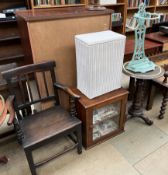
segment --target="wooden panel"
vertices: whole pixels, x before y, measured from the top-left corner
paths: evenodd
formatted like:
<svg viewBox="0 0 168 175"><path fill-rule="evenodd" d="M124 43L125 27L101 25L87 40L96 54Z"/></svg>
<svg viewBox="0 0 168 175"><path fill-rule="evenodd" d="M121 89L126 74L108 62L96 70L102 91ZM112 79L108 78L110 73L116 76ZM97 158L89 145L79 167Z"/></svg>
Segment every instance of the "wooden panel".
<svg viewBox="0 0 168 175"><path fill-rule="evenodd" d="M0 38L5 36L18 35L17 23L3 23L5 24L0 24Z"/></svg>
<svg viewBox="0 0 168 175"><path fill-rule="evenodd" d="M113 103L115 101L121 100L121 98L123 95L127 95L128 93L125 89L121 88L116 90L115 90L111 92L107 93L95 98L91 99L88 98L77 89L73 89L73 92L81 96L81 99L80 97L79 101L85 108L86 109L90 108L97 107L97 108L105 104L106 104L107 100L107 98L110 102L112 99ZM98 105L101 104L100 106Z"/></svg>
<svg viewBox="0 0 168 175"><path fill-rule="evenodd" d="M104 10L93 11L95 10L87 10L86 8L82 7L66 7L64 8L58 8L48 9L30 10L26 10L18 11L17 10L16 15L21 17L22 18L27 22L44 21L60 19L77 18L88 17L93 16L110 15L111 15L112 11L113 10L108 9Z"/></svg>
<svg viewBox="0 0 168 175"><path fill-rule="evenodd" d="M19 0L12 2L12 0L10 2L6 0L6 1L1 2L0 9L0 11L4 9L17 7L18 6L22 6L20 5L24 6L25 5L24 0Z"/></svg>
<svg viewBox="0 0 168 175"><path fill-rule="evenodd" d="M11 56L16 55L22 54L22 50L19 43L18 44L12 45L5 45L0 47L0 60L2 58Z"/></svg>
<svg viewBox="0 0 168 175"><path fill-rule="evenodd" d="M75 50L74 35L78 34L108 30L110 27L110 15L103 15L101 16L96 16L77 18L63 19L59 20L45 21L39 21L31 23L32 22L28 23L28 28L31 47L32 51L32 55L34 63L49 60L56 60L56 73L58 82L70 86L76 86L76 67L75 54Z"/></svg>
<svg viewBox="0 0 168 175"><path fill-rule="evenodd" d="M109 17L105 16L101 16L99 17L88 17L80 19L70 19L54 21L50 21L33 23L28 24L30 36L30 40L32 48L33 59L35 63L46 60L50 60L55 59L57 68L56 73L58 82L68 85L72 86L76 85L76 76L75 72L76 72L75 54L74 37L76 34L92 32L100 31L109 29Z"/></svg>
<svg viewBox="0 0 168 175"><path fill-rule="evenodd" d="M31 64L33 63L32 56L32 52L30 43L28 30L26 21L22 20L24 19L19 16L17 16L18 25L19 33L20 33L22 46L25 58L24 60L24 64Z"/></svg>
<svg viewBox="0 0 168 175"><path fill-rule="evenodd" d="M153 32L155 33L146 34L145 38L147 39L161 43L168 43L168 39L167 35L163 34L165 33L159 32Z"/></svg>

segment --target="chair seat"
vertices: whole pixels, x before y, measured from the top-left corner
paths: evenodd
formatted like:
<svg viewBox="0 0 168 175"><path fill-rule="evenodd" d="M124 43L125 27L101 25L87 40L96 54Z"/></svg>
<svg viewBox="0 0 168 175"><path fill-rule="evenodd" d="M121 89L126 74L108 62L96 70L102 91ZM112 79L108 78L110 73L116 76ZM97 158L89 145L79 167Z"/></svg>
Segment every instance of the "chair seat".
<svg viewBox="0 0 168 175"><path fill-rule="evenodd" d="M47 139L53 138L52 137L60 134L67 130L71 129L76 126L80 124L81 122L80 120L74 117L71 117L69 113L64 109L60 106L56 106L38 113L27 117L21 121L21 126L23 133L24 137L23 142L23 147L26 148L35 145L36 143L40 143Z"/></svg>

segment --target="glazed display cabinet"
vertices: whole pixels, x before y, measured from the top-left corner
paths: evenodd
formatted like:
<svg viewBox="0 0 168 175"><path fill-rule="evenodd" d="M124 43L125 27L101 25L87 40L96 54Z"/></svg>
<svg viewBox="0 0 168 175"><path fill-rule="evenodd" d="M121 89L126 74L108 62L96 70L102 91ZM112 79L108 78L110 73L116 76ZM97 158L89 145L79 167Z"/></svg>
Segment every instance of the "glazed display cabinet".
<svg viewBox="0 0 168 175"><path fill-rule="evenodd" d="M83 125L82 126L83 145L86 149L91 147L108 139L124 131L124 127L126 118L125 109L126 109L127 97L128 93L125 89L121 88L120 89L110 92L100 96L93 99L89 99L78 90L76 89L73 91L82 97L80 99L77 103L77 111L79 119L81 120Z"/></svg>

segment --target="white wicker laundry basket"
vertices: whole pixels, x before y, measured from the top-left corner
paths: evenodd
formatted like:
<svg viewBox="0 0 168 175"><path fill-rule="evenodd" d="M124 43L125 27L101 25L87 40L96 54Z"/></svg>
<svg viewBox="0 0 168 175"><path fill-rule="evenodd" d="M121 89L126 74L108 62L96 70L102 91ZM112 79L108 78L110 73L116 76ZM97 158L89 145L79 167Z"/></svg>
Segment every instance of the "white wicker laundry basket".
<svg viewBox="0 0 168 175"><path fill-rule="evenodd" d="M116 89L120 88L121 86L122 67L125 47L125 43L126 37L123 35L110 31L104 31L100 32L92 33L77 35L75 37L76 55L77 73L77 88L90 99L101 95Z"/></svg>

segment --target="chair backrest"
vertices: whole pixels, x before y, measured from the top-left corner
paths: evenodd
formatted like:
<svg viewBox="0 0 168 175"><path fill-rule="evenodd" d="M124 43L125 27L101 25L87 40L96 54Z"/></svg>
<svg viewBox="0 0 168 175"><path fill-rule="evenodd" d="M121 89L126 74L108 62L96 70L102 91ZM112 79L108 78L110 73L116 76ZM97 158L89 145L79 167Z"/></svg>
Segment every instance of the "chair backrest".
<svg viewBox="0 0 168 175"><path fill-rule="evenodd" d="M54 61L48 61L50 62L46 62L37 64L32 64L16 68L6 71L2 72L2 75L7 82L9 91L11 95L15 95L16 99L15 105L15 109L17 113L17 115L20 115L19 111L28 108L32 105L43 102L54 101L54 104L59 104L59 99L57 90L53 87L53 85L56 81L55 73L54 69L56 65ZM16 95L16 89L12 87L17 85L15 84L17 83L20 90L20 95L19 93L19 98L17 93ZM18 101L17 99L19 99L19 103Z"/></svg>

